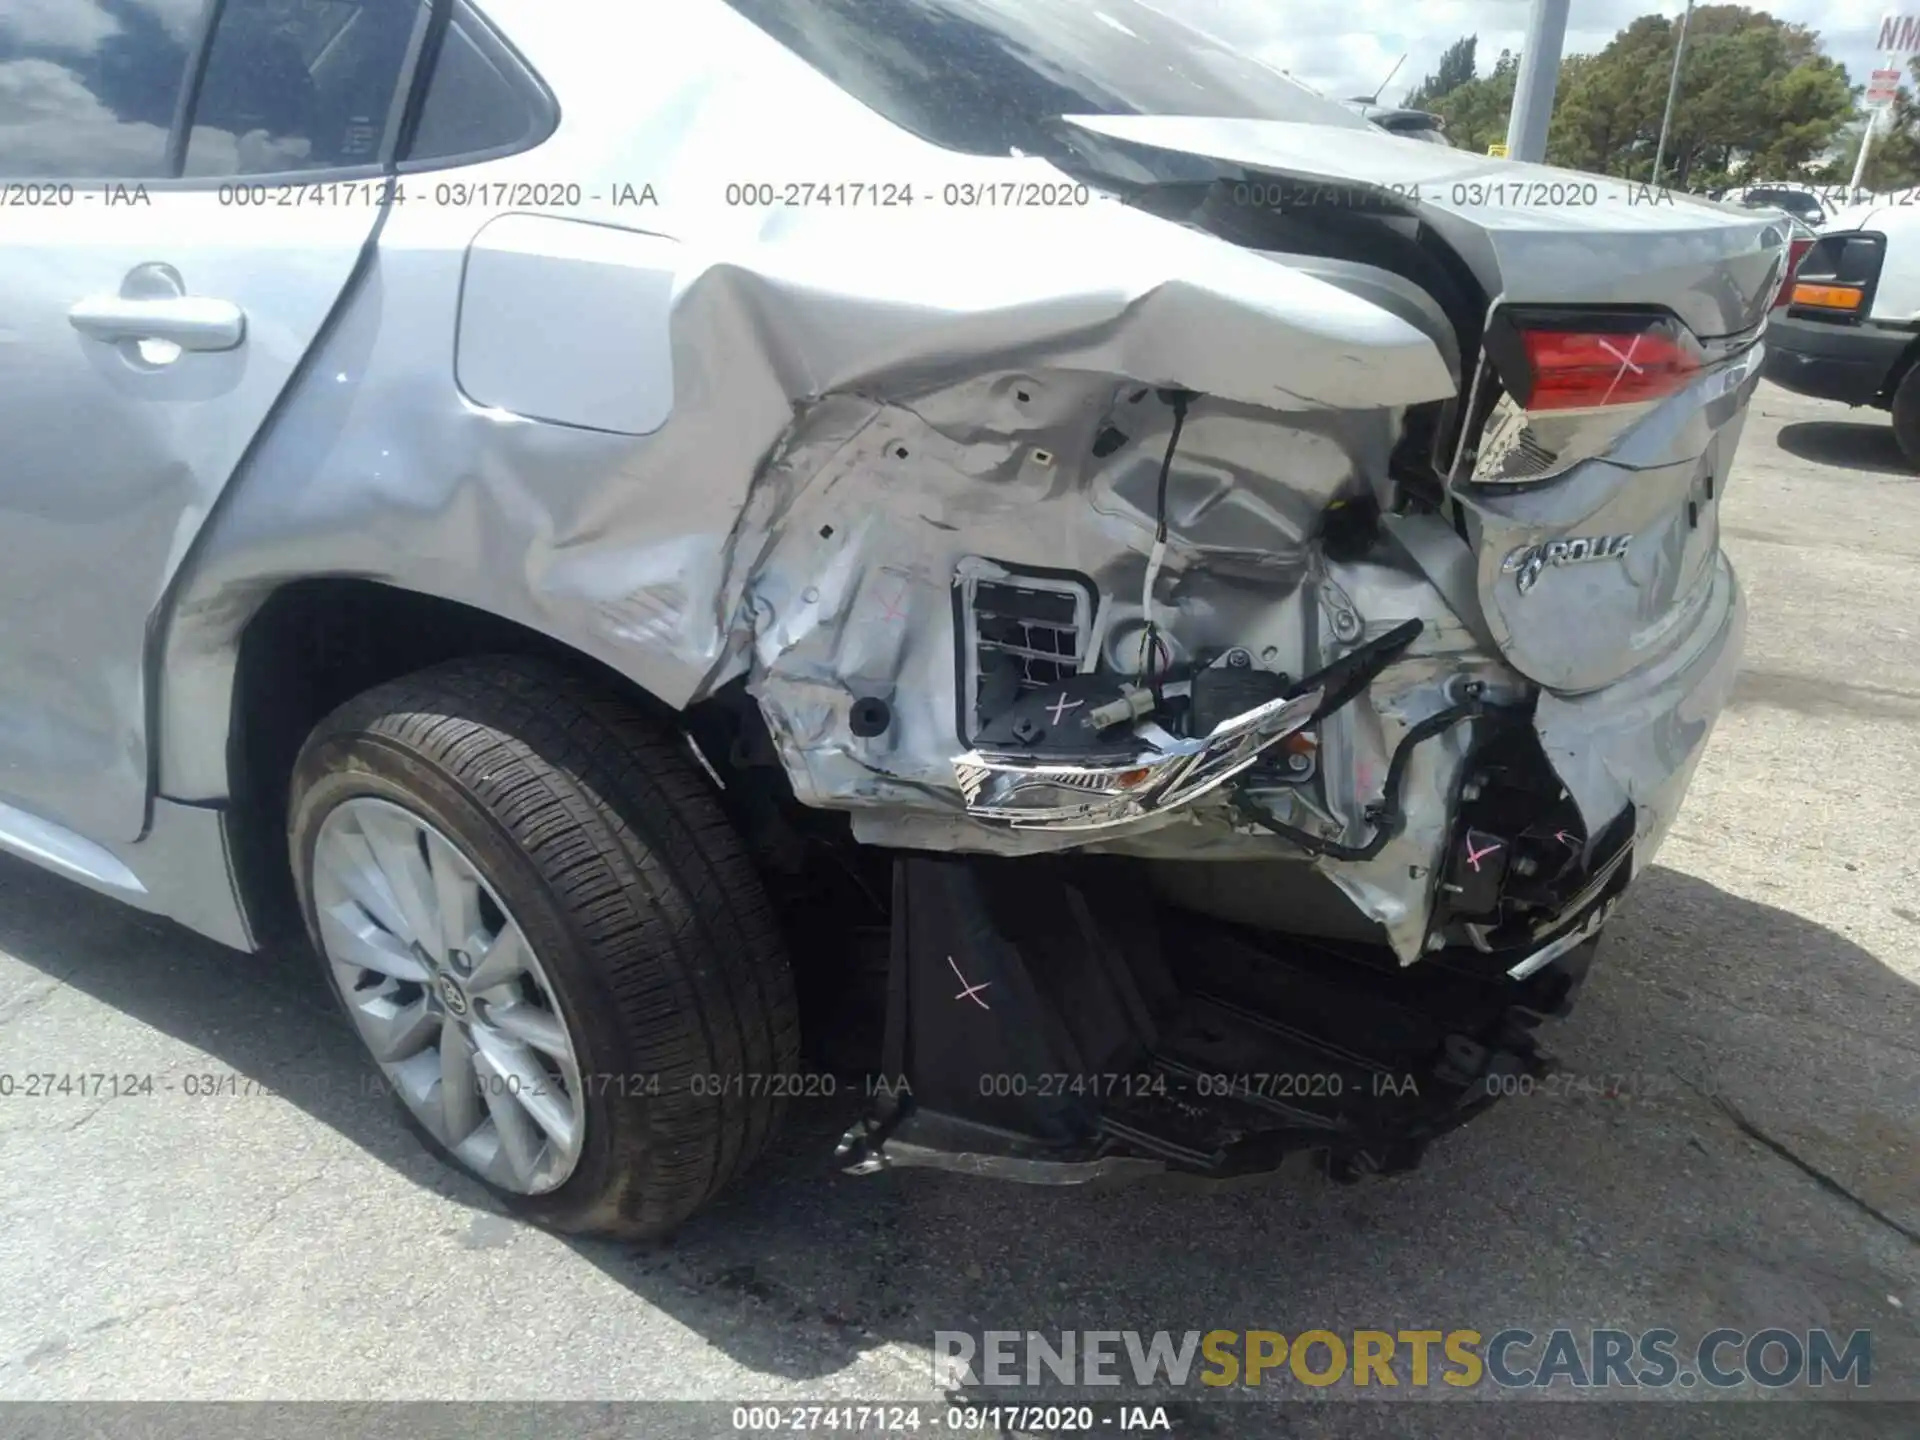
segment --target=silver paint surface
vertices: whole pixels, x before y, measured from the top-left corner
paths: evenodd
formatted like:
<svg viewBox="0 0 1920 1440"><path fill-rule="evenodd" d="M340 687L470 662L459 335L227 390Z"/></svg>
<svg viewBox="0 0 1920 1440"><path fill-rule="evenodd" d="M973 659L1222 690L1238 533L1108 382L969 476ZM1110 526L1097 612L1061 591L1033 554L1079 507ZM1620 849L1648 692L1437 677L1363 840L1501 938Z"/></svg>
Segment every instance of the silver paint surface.
<svg viewBox="0 0 1920 1440"><path fill-rule="evenodd" d="M1276 798L1278 818L1357 842L1398 738L1476 678L1510 699L1539 690L1541 737L1592 821L1630 802L1650 844L1664 832L1724 696L1743 612L1712 521L1686 522L1703 462L1723 478L1752 388L1713 371L1551 487L1462 496L1469 541L1433 517L1396 517L1372 559L1336 563L1315 539L1317 519L1336 500L1391 496L1385 468L1408 407L1456 395L1463 383L1455 336L1435 305L1405 279L1349 262L1258 253L1110 201L1044 210L754 208L724 203L728 181L845 180L1059 181L1046 161L953 154L890 126L714 0L690 0L644 45L610 45L561 8L503 0L488 11L561 99L560 129L535 151L460 169L462 182L582 180L585 203L561 215L427 204L390 207L350 287L372 224L212 212L207 193L171 195L167 218L89 241L47 223L0 238L10 316L0 358L0 398L15 449L1 487L0 796L135 867L153 798L216 806L229 795L228 743L238 642L249 620L278 587L309 576L350 576L461 602L547 633L680 708L744 677L802 803L851 812L857 837L878 844L1020 854L1073 842L969 821L955 787L954 573L970 557L1079 571L1102 593L1097 641L1111 664L1138 650L1139 598L1171 415L1152 386L1199 391L1169 477L1169 548L1154 596L1176 654L1230 642L1297 676L1416 616L1427 632L1363 697L1323 726L1315 774ZM1421 213L1508 300L1664 303L1705 334L1727 333L1754 303L1776 230L1750 213L1625 203L1578 211L1452 202L1454 182L1531 179L1534 171L1359 129L1152 118L1083 122L1142 144L1312 178L1434 187ZM1409 962L1417 957L1468 731L1463 726L1414 752L1404 832L1369 863L1315 862L1201 804L1099 845L1162 860L1250 862L1249 875L1319 869ZM159 377L87 351L63 312L149 258L175 264L192 290L242 302L248 338L236 352L188 355ZM1577 535L1634 533L1626 563L1547 570L1524 601L1500 563L1514 549ZM848 708L865 695L887 699L894 724L875 740L850 733ZM1109 422L1129 441L1102 460L1089 447ZM653 187L657 204L619 204L618 183Z"/></svg>

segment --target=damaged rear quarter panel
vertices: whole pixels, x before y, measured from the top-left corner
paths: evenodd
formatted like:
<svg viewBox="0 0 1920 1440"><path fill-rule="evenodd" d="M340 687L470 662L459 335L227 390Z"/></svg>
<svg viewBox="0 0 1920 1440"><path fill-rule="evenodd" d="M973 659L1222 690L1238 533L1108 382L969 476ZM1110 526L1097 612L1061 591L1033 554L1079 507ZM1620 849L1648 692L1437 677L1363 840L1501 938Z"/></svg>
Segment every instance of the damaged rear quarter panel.
<svg viewBox="0 0 1920 1440"><path fill-rule="evenodd" d="M463 170L473 182L633 176L656 185L661 203L641 211L590 200L564 218L514 216L514 252L536 251L541 228L601 225L658 235L677 258L664 318L575 304L551 315L555 351L604 352L607 326L664 324L671 367L666 420L646 436L561 424L513 412L511 386L490 391L486 407L460 392L453 361L468 248L500 211L413 204L389 211L370 264L182 572L161 663L160 786L176 799L218 799L227 793L226 735L195 718L228 712L239 631L277 586L308 576L350 575L459 601L541 630L618 669L670 706L689 704L745 668L754 574L810 461L827 464L835 415L848 432L899 423L915 446L913 407L931 395L971 395L987 410L942 416L947 472L983 477L944 495L915 494L922 457L895 483L896 504L867 523L936 531L989 512L1018 528L1005 471L1037 443L1059 448L1057 480L1085 458L1059 437L1082 437L1091 398L1130 384L1178 384L1273 414L1401 406L1451 395L1455 381L1433 342L1415 326L1335 286L1113 203L1037 212L762 210L719 203L725 176L817 175L820 155L850 154L936 190L947 178L1059 177L1044 162L954 156L892 128L717 7L691 7L674 44L616 57L573 44L559 16L510 0L496 17L564 101L561 128L539 150ZM899 570L932 587L934 555L906 546L873 571L820 577L850 604ZM1024 413L984 377L1029 375L1048 397ZM740 113L784 116L742 146ZM1056 559L1078 542L1063 533L1047 541Z"/></svg>
<svg viewBox="0 0 1920 1440"><path fill-rule="evenodd" d="M1317 543L1317 517L1380 484L1406 408L1455 395L1453 356L1401 306L1112 202L1042 211L759 209L720 203L725 179L817 179L822 156L843 155L937 193L945 180L1060 179L1044 161L956 156L894 129L716 7L688 7L671 43L637 53L540 42L571 22L515 0L501 18L563 100L562 127L538 153L473 167L474 181L632 176L657 184L661 204L641 211L590 202L566 216L513 216L514 282L536 285L543 232L578 259L582 224L655 237L640 247L663 271L644 304L624 307L585 279L547 320L554 355L643 354L631 384L659 387L627 407L615 385L590 409L559 415L510 363L473 371L507 379L463 395L454 362L468 250L498 213L412 205L389 213L368 270L197 548L165 639L161 779L171 797L215 801L227 794L226 736L196 718L228 713L238 633L277 586L312 575L349 575L456 600L550 634L679 708L744 675L802 801L850 811L864 840L1021 853L1060 845L1060 836L992 831L962 815L950 761L959 748L953 577L968 558L1083 575L1102 599L1088 644L1115 671L1134 668L1157 469L1170 432L1160 385L1200 393L1168 481L1169 554L1154 594L1169 638L1183 648L1234 643L1295 676L1405 619L1428 623L1419 646L1324 728L1320 784L1284 815L1327 836L1358 837L1397 738L1448 703L1447 684L1470 674L1514 686L1468 596L1456 614L1414 562L1336 564ZM1465 731L1421 748L1409 772L1407 829L1370 863L1325 867L1406 961L1418 954ZM1208 815L1176 813L1114 845L1145 856L1270 859L1288 847ZM894 722L869 740L851 733L849 707L867 697L886 700ZM610 350L605 332L620 325L662 329ZM1094 453L1106 426L1125 434L1119 449ZM780 117L743 138L740 115Z"/></svg>
<svg viewBox="0 0 1920 1440"><path fill-rule="evenodd" d="M1160 815L1115 835L991 828L966 816L954 788L953 756L964 747L954 576L984 563L1027 575L1076 575L1099 600L1087 651L1110 671L1132 673L1141 635L1139 596L1153 534L1154 484L1169 438L1169 409L1145 388L1085 374L1023 371L988 376L903 401L837 395L808 408L758 484L739 539L752 637L748 680L801 800L849 812L861 840L910 848L1026 855L1076 846L1155 859L1253 861L1298 854L1207 806ZM1323 553L1320 524L1330 504L1362 496L1384 470L1399 418L1386 410L1276 412L1201 400L1187 420L1167 483L1171 547L1156 595L1167 638L1181 658L1204 646L1242 646L1265 668L1302 676L1345 648L1411 618L1428 626L1416 648L1383 675L1369 694L1321 726L1319 783L1276 798L1284 813L1328 836L1346 834L1381 792L1388 758L1411 725L1447 705L1451 685L1472 675L1511 690L1514 677L1415 564L1400 558L1336 564ZM1464 727L1414 752L1407 780L1409 823L1373 860L1324 868L1406 961L1421 953L1430 882L1447 839L1450 794L1470 740ZM850 719L859 700L882 701L892 721L879 736L860 737ZM1096 456L1094 436L1116 430L1127 437L1118 449ZM1439 538L1467 559L1464 542L1444 529Z"/></svg>

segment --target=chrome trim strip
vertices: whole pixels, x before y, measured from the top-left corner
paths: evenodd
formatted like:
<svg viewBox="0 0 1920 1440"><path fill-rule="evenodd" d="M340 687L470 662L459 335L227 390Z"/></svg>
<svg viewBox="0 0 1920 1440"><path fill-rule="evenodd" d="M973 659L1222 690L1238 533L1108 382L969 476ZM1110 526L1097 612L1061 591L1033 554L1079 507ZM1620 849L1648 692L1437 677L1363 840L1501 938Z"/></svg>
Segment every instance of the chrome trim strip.
<svg viewBox="0 0 1920 1440"><path fill-rule="evenodd" d="M1307 724L1321 704L1323 692L1317 689L1300 696L1268 702L1223 721L1205 738L1177 739L1150 721L1140 722L1132 732L1143 748L1130 761L1093 763L971 751L952 760L956 781L971 817L1020 829L1095 830L1136 823L1188 805L1253 766L1268 749Z"/></svg>

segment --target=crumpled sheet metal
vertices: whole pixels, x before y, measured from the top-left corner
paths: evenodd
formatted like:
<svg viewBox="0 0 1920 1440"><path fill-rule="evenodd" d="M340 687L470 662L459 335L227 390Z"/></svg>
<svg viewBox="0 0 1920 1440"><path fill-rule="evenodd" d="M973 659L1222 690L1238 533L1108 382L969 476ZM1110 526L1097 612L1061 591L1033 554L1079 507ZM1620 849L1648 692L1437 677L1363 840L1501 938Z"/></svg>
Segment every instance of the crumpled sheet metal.
<svg viewBox="0 0 1920 1440"><path fill-rule="evenodd" d="M206 714L230 683L231 636L282 577L320 573L360 575L469 603L541 630L614 666L672 706L687 705L746 675L802 801L851 811L858 836L880 843L1025 854L1061 840L993 831L962 815L950 763L957 752L952 577L965 555L1082 572L1107 599L1099 643L1116 669L1132 668L1157 474L1172 419L1152 386L1198 390L1168 487L1172 542L1157 594L1165 633L1181 646L1243 644L1270 667L1301 675L1360 637L1337 629L1343 609L1380 628L1416 615L1430 622L1420 648L1323 733L1324 763L1308 819L1354 842L1403 728L1446 703L1442 681L1464 669L1511 677L1422 571L1457 569L1419 545L1397 564L1331 566L1311 536L1332 499L1364 495L1384 474L1401 407L1453 394L1455 377L1425 332L1346 290L1115 206L1078 212L898 220L895 260L877 274L837 239L848 221L797 212L690 266L673 291L674 410L651 436L610 435L541 424L463 402L426 337L449 334L458 294L456 259L408 242L410 219L396 214L374 270L313 367L337 383L303 388L266 440L205 550L170 633L166 683L173 700ZM1408 830L1373 862L1323 867L1415 959L1464 735L1423 746L1407 779ZM1218 810L1170 817L1102 847L1167 858L1270 858L1293 853L1278 838L1242 832ZM163 728L168 793L187 800L223 794L225 752L177 720ZM850 735L847 708L862 695L887 700L895 723L872 741ZM1129 440L1105 461L1092 457L1092 438L1112 422Z"/></svg>
<svg viewBox="0 0 1920 1440"><path fill-rule="evenodd" d="M850 812L859 839L897 847L1019 855L1078 848L1167 860L1301 859L1288 843L1239 825L1224 805L1198 805L1111 835L1005 830L966 817L953 784L952 757L959 752L954 575L969 558L1082 573L1103 597L1094 646L1122 673L1137 653L1139 584L1152 538L1152 487L1167 440L1168 412L1158 399L1100 376L991 374L899 404L842 394L805 409L762 478L734 541L748 651L739 659L801 800ZM1364 494L1394 434L1383 413L1277 413L1196 401L1168 480L1172 543L1156 596L1164 634L1181 647L1243 645L1268 667L1302 675L1387 626L1418 616L1427 633L1367 694L1322 725L1318 775L1279 800L1278 819L1353 844L1365 838L1364 807L1379 797L1389 758L1409 727L1460 698L1462 681L1478 678L1495 701L1522 699L1531 689L1490 643L1474 589L1474 556L1448 525L1388 516L1388 546L1364 562L1333 563L1315 538L1314 521L1334 499ZM1580 697L1540 694L1537 730L1595 834L1627 804L1638 806L1641 864L1665 832L1724 695L1741 637L1737 591L1722 560L1719 581L1704 590L1691 641L1628 683ZM1463 725L1414 750L1403 793L1406 828L1370 862L1313 861L1384 933L1404 963L1419 958L1471 729ZM862 697L884 700L893 722L880 737L855 737L848 715ZM1089 438L1111 424L1129 440L1104 461L1091 457Z"/></svg>
<svg viewBox="0 0 1920 1440"><path fill-rule="evenodd" d="M1732 692L1744 643L1748 603L1724 554L1718 558L1689 641L1643 671L1605 690L1570 697L1542 691L1536 706L1535 727L1547 757L1568 788L1591 835L1631 803L1636 809L1635 868L1644 868L1670 826L1713 727Z"/></svg>
<svg viewBox="0 0 1920 1440"><path fill-rule="evenodd" d="M1149 394L1120 451L1095 466L1088 449L1104 418L1124 414L1135 391L1168 384L1202 393L1170 485L1173 542L1158 592L1166 632L1182 644L1235 643L1297 675L1357 638L1333 628L1343 604L1372 627L1419 615L1429 634L1328 732L1315 806L1354 840L1399 732L1440 705L1446 675L1513 678L1430 582L1460 571L1431 533L1399 565L1332 566L1310 540L1310 520L1336 495L1360 495L1383 477L1400 408L1454 395L1457 377L1410 307L1395 310L1295 266L1107 201L1048 210L760 208L719 203L725 180L817 179L822 155L860 154L868 179L1061 182L1046 161L956 156L890 126L718 5L675 16L680 47L579 47L576 19L529 0L500 0L517 44L568 101L560 131L537 151L476 170L486 180L632 176L657 182L664 206L515 218L517 245L538 247L537 226L589 223L636 236L673 275L659 314L620 317L668 330L672 408L650 434L592 431L472 403L449 364L469 246L495 216L436 205L395 206L383 221L375 255L194 546L160 633L160 791L178 801L216 804L230 794L228 729L239 635L266 598L291 579L344 575L446 598L525 625L608 665L671 707L685 707L744 674L765 709L800 797L848 809L866 839L943 848L1047 844L1048 836L996 837L961 815L949 762L956 750L950 577L964 553L1080 570L1112 599L1100 643L1123 670L1150 538L1150 494L1169 426ZM1408 780L1409 831L1370 865L1334 867L1351 895L1403 944L1425 902L1408 868L1429 863L1462 734L1423 745ZM1141 854L1274 858L1285 844L1195 813L1128 839ZM1385 171L1438 162L1422 147L1360 130L1318 140L1327 163ZM872 743L849 740L843 708L857 692L890 698L898 723ZM1658 804L1658 758L1634 758L1624 737L1607 763ZM554 314L582 356L603 352L605 314ZM1556 731L1572 755L1595 696ZM783 117L751 128L752 167L741 166L742 114ZM688 66L687 53L725 55L723 65Z"/></svg>
<svg viewBox="0 0 1920 1440"><path fill-rule="evenodd" d="M991 374L899 404L840 394L805 409L760 480L733 544L750 650L721 674L742 666L800 800L850 812L859 839L899 847L1029 855L1075 847L1154 858L1244 860L1300 856L1287 842L1238 824L1224 804L1201 804L1107 836L999 829L968 818L955 791L952 758L959 752L954 575L969 560L1081 573L1103 598L1093 644L1113 668L1128 672L1138 652L1140 586L1153 536L1154 490L1171 423L1168 407L1136 386L1082 373ZM1281 817L1357 843L1362 809L1378 797L1392 749L1410 725L1450 703L1465 676L1512 688L1517 682L1409 553L1347 565L1330 563L1317 540L1317 521L1334 499L1363 496L1383 469L1396 424L1385 411L1278 413L1203 399L1185 423L1168 484L1171 545L1156 593L1163 634L1179 648L1245 646L1265 667L1303 675L1355 642L1415 616L1428 625L1420 642L1363 698L1321 726L1321 774L1299 789L1305 808ZM1431 876L1446 840L1449 796L1470 737L1463 729L1417 750L1404 790L1408 827L1371 862L1323 865L1409 962L1421 953ZM855 701L884 700L893 721L880 737L859 738L848 722ZM1455 574L1471 573L1465 544L1445 528L1412 545L1429 557L1450 543ZM1129 439L1104 460L1092 456L1091 438L1110 425Z"/></svg>
<svg viewBox="0 0 1920 1440"><path fill-rule="evenodd" d="M987 376L1025 374L1049 388L1176 385L1268 410L1323 416L1349 408L1398 406L1451 395L1454 377L1422 329L1327 282L1109 202L1054 211L707 211L689 216L669 308L674 405L664 425L643 437L544 423L470 402L458 389L444 342L458 326L464 249L448 240L483 228L436 207L394 208L372 265L308 365L315 382L296 387L206 528L180 584L162 677L161 784L175 798L216 799L226 792L225 738L206 729L204 715L227 712L238 631L279 583L309 575L353 575L470 604L547 633L618 669L671 707L694 703L743 669L737 622L758 547L751 516L775 496L761 480L771 454L785 453L794 472L807 451L832 447L808 416L852 396L910 406L941 392L1002 404L1004 417L970 420L980 431L1035 431L1008 392L989 397ZM599 314L568 315L582 353L593 354ZM878 265L869 242L877 227L893 241Z"/></svg>
<svg viewBox="0 0 1920 1440"><path fill-rule="evenodd" d="M887 212L883 219L800 209L776 212L736 255L722 251L684 283L689 301L706 289L735 292L737 307L754 315L762 352L795 400L855 389L897 395L1006 367L1075 370L1168 385L1269 408L1402 406L1452 395L1455 383L1433 342L1414 325L1332 284L1217 239L1105 200L1057 210Z"/></svg>

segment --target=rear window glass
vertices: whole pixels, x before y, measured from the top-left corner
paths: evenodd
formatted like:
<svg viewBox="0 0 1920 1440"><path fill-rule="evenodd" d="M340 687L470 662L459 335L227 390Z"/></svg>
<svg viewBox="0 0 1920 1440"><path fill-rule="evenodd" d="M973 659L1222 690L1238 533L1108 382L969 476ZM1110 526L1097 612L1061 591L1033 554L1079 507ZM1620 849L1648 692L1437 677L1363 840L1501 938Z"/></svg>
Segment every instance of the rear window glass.
<svg viewBox="0 0 1920 1440"><path fill-rule="evenodd" d="M727 0L730 5L845 90L893 122L942 147L983 155L1048 154L1056 149L1051 121L1062 114L1165 115L1308 121L1364 129L1365 122L1279 71L1250 58L1259 37L1286 39L1285 9L1255 0L1211 0L1208 18L1229 22L1220 40L1138 0Z"/></svg>
<svg viewBox="0 0 1920 1440"><path fill-rule="evenodd" d="M410 169L433 163L484 158L539 143L555 128L552 105L524 69L469 11L456 10L431 76L408 158Z"/></svg>
<svg viewBox="0 0 1920 1440"><path fill-rule="evenodd" d="M1755 189L1745 193L1743 203L1752 206L1772 206L1797 211L1820 209L1818 197L1806 192L1783 189Z"/></svg>

